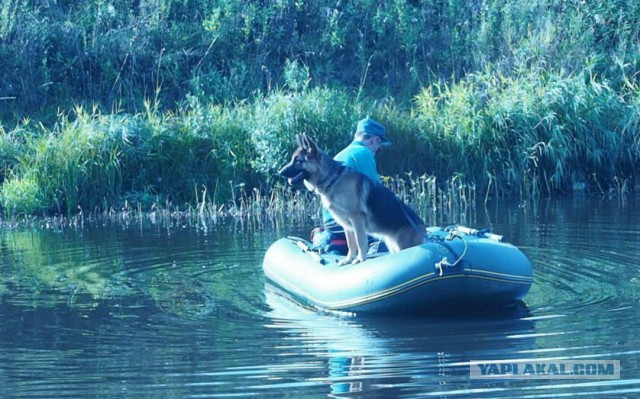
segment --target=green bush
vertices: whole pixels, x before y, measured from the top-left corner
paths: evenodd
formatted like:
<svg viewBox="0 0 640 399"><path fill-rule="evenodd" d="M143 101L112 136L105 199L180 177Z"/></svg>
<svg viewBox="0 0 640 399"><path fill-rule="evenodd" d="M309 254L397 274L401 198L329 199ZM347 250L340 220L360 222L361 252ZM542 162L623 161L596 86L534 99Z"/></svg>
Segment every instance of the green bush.
<svg viewBox="0 0 640 399"><path fill-rule="evenodd" d="M178 207L201 205L206 190L206 200L219 205L275 188L278 169L287 162L294 147L294 133L307 132L331 156L351 142L357 121L369 115L385 125L393 144L380 153L379 172L385 176L411 178L415 183L428 184L432 194L436 184L448 181L475 187L483 195L531 197L551 195L580 187L604 193L637 183L640 154L640 92L634 80L628 78L624 90L614 90L609 81L586 73L570 75L560 72L552 73L536 67L522 68L507 76L491 68L456 82L438 82L425 87L415 98L411 109L395 103L392 99L373 101L358 94L331 88L307 88L306 68L291 63L287 87L255 99L221 105L205 101L197 96L188 96L174 112L164 112L148 101L140 114L87 112L81 107L59 118L52 128L26 120L11 132L0 131L0 158L3 180L1 199L5 214L52 212L72 214L81 210L89 212L118 208L126 200L147 209L166 202Z"/></svg>
<svg viewBox="0 0 640 399"><path fill-rule="evenodd" d="M133 119L138 127L134 142L130 140L121 161L126 167L124 179L128 184L127 191L156 195L162 198L171 197L179 203L187 202L192 203L198 199L205 187L211 196L216 192L223 196L218 199L228 198L228 181L248 181L252 178L249 163L253 153L249 141L247 131L247 121L250 117L248 108L242 104L225 107L217 105L204 105L196 97L190 96L177 113L161 114L152 110Z"/></svg>
<svg viewBox="0 0 640 399"><path fill-rule="evenodd" d="M3 183L8 173L18 162L18 158L22 151L22 144L18 138L20 133L21 132L17 129L7 134L0 124L0 184Z"/></svg>
<svg viewBox="0 0 640 399"><path fill-rule="evenodd" d="M437 143L440 152L446 152L447 158L460 160L454 164L439 163L438 174L450 175L459 172L482 187L492 187L502 195L546 195L569 190L575 185L605 186L618 179L635 179L637 171L631 166L639 156L629 150L634 144L634 134L623 126L630 111L627 102L608 86L607 82L581 74L573 76L546 73L535 70L524 70L513 76L504 76L494 73L471 75L457 84L434 85L426 88L416 97L417 116L427 128L422 133L426 139Z"/></svg>
<svg viewBox="0 0 640 399"><path fill-rule="evenodd" d="M499 1L490 2L455 0L433 2L400 0L344 2L335 0L258 2L222 0L156 1L113 0L80 2L8 0L0 4L0 98L12 98L0 106L0 117L13 123L27 115L48 122L54 121L57 109L69 109L75 104L100 104L103 109L118 109L133 115L144 111L143 100L152 99L165 110L173 109L191 93L202 101L223 104L269 93L305 81L297 77L292 80L292 64L305 65L309 87L337 87L378 98L391 97L406 103L424 86L442 80L455 81L494 65L501 74L510 75L523 66L564 71L571 76L586 70L609 81L615 91L625 85L624 76L637 83L639 67L640 7L636 0L581 0Z"/></svg>
<svg viewBox="0 0 640 399"><path fill-rule="evenodd" d="M107 133L98 115L90 115L80 108L76 108L74 121L62 116L55 130L50 132L46 131L38 135L34 135L27 140L24 153L19 157L19 166L15 171L17 176L28 176L38 187L41 200L50 209L63 213L74 213L81 207L91 209L115 198L121 193L117 190L121 183L120 176L119 154L121 141L112 139Z"/></svg>
<svg viewBox="0 0 640 399"><path fill-rule="evenodd" d="M305 132L317 140L319 146L332 155L351 141L358 120L362 117L361 105L354 101L343 91L317 88L307 91L289 93L283 91L272 93L254 104L251 126L251 142L256 153L251 165L257 172L270 179L288 159L295 144L295 134Z"/></svg>
<svg viewBox="0 0 640 399"><path fill-rule="evenodd" d="M0 189L0 200L6 217L17 216L23 214L28 215L37 214L46 208L46 204L41 195L40 188L36 180L30 177L22 178L10 178L6 180Z"/></svg>

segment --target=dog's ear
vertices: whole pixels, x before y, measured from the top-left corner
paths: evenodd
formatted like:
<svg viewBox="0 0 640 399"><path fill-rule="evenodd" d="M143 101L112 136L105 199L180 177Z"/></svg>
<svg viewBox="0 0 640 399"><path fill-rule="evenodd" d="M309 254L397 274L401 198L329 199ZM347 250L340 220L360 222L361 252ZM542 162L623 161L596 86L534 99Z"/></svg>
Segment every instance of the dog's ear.
<svg viewBox="0 0 640 399"><path fill-rule="evenodd" d="M309 145L307 137L305 133L303 133L301 137L300 133L295 135L298 146L304 150L307 151L309 150Z"/></svg>
<svg viewBox="0 0 640 399"><path fill-rule="evenodd" d="M307 145L302 147L307 150L310 154L315 154L318 152L318 148L316 144L312 139L308 137L306 133L303 133L303 142Z"/></svg>

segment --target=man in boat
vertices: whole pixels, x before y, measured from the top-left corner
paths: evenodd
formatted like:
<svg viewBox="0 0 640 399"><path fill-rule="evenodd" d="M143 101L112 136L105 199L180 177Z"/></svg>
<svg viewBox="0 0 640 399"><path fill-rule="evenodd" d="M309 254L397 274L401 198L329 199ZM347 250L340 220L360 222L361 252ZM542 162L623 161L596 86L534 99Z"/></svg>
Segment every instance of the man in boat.
<svg viewBox="0 0 640 399"><path fill-rule="evenodd" d="M376 182L381 183L377 170L375 155L382 147L391 145L391 141L386 137L386 127L369 117L358 121L353 141L335 156L335 160L367 176ZM334 219L328 210L323 208L322 212L323 226L313 230L311 236L314 249L326 252L331 252L345 255L349 251L344 230ZM369 236L369 242L378 242L375 238ZM384 243L381 242L379 250L384 250Z"/></svg>

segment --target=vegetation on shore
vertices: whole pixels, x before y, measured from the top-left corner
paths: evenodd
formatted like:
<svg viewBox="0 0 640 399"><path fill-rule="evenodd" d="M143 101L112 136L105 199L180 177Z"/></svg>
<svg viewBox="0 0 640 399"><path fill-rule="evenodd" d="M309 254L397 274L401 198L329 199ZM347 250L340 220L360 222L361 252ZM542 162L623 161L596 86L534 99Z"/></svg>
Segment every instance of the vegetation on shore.
<svg viewBox="0 0 640 399"><path fill-rule="evenodd" d="M368 115L386 124L394 144L380 156L379 169L394 190L425 206L440 206L456 199L500 197L534 198L577 190L621 194L637 189L640 153L640 5L630 0L584 2L580 1L496 2L475 1L347 3L325 0L309 3L281 1L261 3L199 0L158 2L130 0L32 3L24 0L9 0L0 9L0 91L0 206L8 219L33 214L107 213L115 209L178 209L217 213L241 213L250 208L291 210L303 195L284 188L275 171L289 158L295 132L309 132L328 153L335 153L350 141L357 120Z"/></svg>

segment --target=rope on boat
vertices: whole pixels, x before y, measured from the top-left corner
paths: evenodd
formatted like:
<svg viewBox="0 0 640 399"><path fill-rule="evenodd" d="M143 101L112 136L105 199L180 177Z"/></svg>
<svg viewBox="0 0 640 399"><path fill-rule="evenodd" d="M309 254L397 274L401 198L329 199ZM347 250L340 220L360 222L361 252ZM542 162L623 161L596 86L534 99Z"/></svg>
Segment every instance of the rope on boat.
<svg viewBox="0 0 640 399"><path fill-rule="evenodd" d="M446 257L443 257L441 261L435 264L436 269L439 271L439 276L443 275L446 268L457 266L467 252L468 245L466 240L464 240L461 234L489 239L498 242L503 242L503 236L491 233L489 228L478 230L463 226L455 225L454 226L445 227L445 231L450 232L450 236L446 239L450 241L456 238L460 239L464 245L463 253L451 264ZM457 256L451 247L450 247L443 242L441 244L445 245L454 256Z"/></svg>
<svg viewBox="0 0 640 399"><path fill-rule="evenodd" d="M468 246L466 242L455 230L451 232L451 236L450 240L457 238L461 240L464 244L464 248L462 254L451 264L446 257L443 257L442 260L436 263L435 266L439 271L439 276L443 275L445 269L451 267L456 267L465 255L467 251Z"/></svg>
<svg viewBox="0 0 640 399"><path fill-rule="evenodd" d="M463 253L452 263L449 263L445 256L440 262L436 263L435 267L439 270L439 276L442 276L445 268L458 266L457 265L466 253L468 245L464 239L459 235L455 229L451 232L451 236L450 240L452 240L456 237L462 240L464 245ZM423 231L423 229L419 227L413 219L407 212L404 207L404 204L396 197L397 200L404 215L416 232L423 236L426 242L433 241L433 237L427 232ZM443 241L439 243L448 249L454 257L457 255L451 247ZM464 234L470 234L465 231L460 232ZM472 229L464 228L470 230Z"/></svg>

